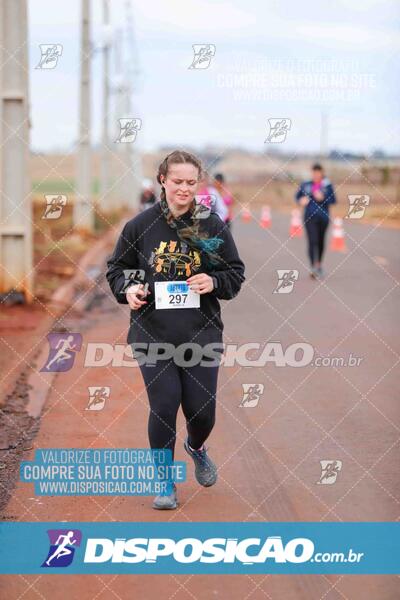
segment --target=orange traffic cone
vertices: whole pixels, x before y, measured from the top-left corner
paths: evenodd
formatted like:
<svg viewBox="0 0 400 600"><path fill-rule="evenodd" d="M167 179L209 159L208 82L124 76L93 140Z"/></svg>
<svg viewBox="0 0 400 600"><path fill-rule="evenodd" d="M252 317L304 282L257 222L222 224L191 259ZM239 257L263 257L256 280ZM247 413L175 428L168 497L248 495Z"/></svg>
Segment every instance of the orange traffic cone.
<svg viewBox="0 0 400 600"><path fill-rule="evenodd" d="M271 225L271 214L270 207L266 205L262 207L261 217L260 226L263 228L269 228Z"/></svg>
<svg viewBox="0 0 400 600"><path fill-rule="evenodd" d="M335 217L333 224L333 231L331 241L331 250L345 252L346 250L345 239L343 225L343 218Z"/></svg>
<svg viewBox="0 0 400 600"><path fill-rule="evenodd" d="M302 224L301 220L300 211L297 209L293 209L291 213L290 230L290 237L301 237L302 235Z"/></svg>
<svg viewBox="0 0 400 600"><path fill-rule="evenodd" d="M251 219L251 214L247 206L242 209L242 221L245 222L249 222Z"/></svg>

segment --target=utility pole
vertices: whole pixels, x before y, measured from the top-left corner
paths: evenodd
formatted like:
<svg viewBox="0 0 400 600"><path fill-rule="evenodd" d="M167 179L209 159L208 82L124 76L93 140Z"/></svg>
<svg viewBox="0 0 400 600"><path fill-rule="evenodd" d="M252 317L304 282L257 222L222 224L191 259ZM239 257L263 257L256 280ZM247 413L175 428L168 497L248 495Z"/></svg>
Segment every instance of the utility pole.
<svg viewBox="0 0 400 600"><path fill-rule="evenodd" d="M81 46L80 50L81 56L80 64L81 68L80 93L80 110L79 117L80 121L79 130L79 141L77 175L77 195L74 206L73 216L74 228L91 232L94 228L94 214L91 189L91 160L90 137L90 64L91 60L90 31L90 0L81 0L82 13L81 14Z"/></svg>
<svg viewBox="0 0 400 600"><path fill-rule="evenodd" d="M103 0L103 104L102 127L101 165L100 182L100 199L99 203L100 207L103 211L108 212L112 207L110 197L110 162L109 121L110 89L109 64L110 60L110 21L109 0Z"/></svg>
<svg viewBox="0 0 400 600"><path fill-rule="evenodd" d="M138 66L138 55L135 40L134 26L132 14L132 9L130 0L125 0L126 22L126 36L128 51L128 58L126 71L126 84L124 92L125 101L124 108L127 114L124 116L131 117L137 117L132 114L133 108L132 97L133 91L132 82L137 80L139 71ZM142 164L140 154L136 147L137 141L132 144L123 144L126 148L126 163L130 167L128 180L127 178L129 207L133 210L138 210L142 179Z"/></svg>
<svg viewBox="0 0 400 600"><path fill-rule="evenodd" d="M115 93L116 97L115 102L115 113L113 133L115 141L120 133L119 118L131 118L131 94L130 77L124 64L123 59L123 29L117 29L115 36L114 49L116 78ZM123 206L136 209L138 205L132 203L135 199L135 191L138 187L137 176L133 171L133 157L134 153L131 143L117 143L115 151L118 157L119 171L118 183L113 190L113 193L117 207L123 204Z"/></svg>
<svg viewBox="0 0 400 600"><path fill-rule="evenodd" d="M0 5L0 88L1 92L0 117L0 283L0 294L4 294L8 297L16 293L23 293L26 302L31 302L33 298L32 247L32 221L31 188L29 174L29 123L27 12L26 0L1 0Z"/></svg>
<svg viewBox="0 0 400 600"><path fill-rule="evenodd" d="M114 83L115 100L114 107L115 109L113 123L111 130L111 134L114 142L118 138L120 131L119 122L119 118L124 117L124 92L126 85L125 77L123 71L123 66L122 29L118 28L114 34L114 41L113 45L114 53L114 68L116 76ZM117 183L112 192L114 200L112 201L117 205L122 204L127 206L128 200L126 181L127 176L125 174L128 167L125 160L126 154L124 144L115 144L116 148L115 152L118 163L118 178ZM122 176L120 173L122 167L123 169Z"/></svg>

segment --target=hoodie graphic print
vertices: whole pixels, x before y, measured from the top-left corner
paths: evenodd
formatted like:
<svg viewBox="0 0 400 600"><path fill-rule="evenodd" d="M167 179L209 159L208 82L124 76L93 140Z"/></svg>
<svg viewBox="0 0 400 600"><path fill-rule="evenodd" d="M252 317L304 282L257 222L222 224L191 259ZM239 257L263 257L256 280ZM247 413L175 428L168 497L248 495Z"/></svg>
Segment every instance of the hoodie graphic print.
<svg viewBox="0 0 400 600"><path fill-rule="evenodd" d="M124 290L126 284L125 271L137 269L145 273L144 283L148 283L150 294L144 299L148 302L138 310L131 310L130 326L127 339L128 343L147 342L160 342L176 344L193 342L203 346L208 343L221 342L224 326L222 321L219 299L231 300L238 294L245 279L245 267L240 257L231 233L219 216L212 212L200 225L210 237L219 236L224 242L217 251L222 260L220 264L210 270L206 268L202 250L194 250L187 244L180 240L175 230L168 225L158 203L127 222L107 263L108 268L106 276L113 294L120 304L128 304ZM184 281L189 277L199 273L206 273L215 278L216 287L210 293L200 294L200 308L183 308L155 309L155 282L179 280ZM192 221L190 211L179 217L190 225Z"/></svg>

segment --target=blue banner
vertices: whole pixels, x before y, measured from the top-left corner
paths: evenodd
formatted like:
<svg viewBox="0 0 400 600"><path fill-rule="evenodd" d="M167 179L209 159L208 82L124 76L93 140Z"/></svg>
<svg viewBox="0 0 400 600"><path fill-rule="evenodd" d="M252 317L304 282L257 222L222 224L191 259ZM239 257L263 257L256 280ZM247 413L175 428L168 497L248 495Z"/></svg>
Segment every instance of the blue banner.
<svg viewBox="0 0 400 600"><path fill-rule="evenodd" d="M66 522L0 523L0 573L5 574L44 574L48 573L77 574L144 574L148 573L169 574L260 574L264 573L281 574L400 574L400 522L366 522L358 523L328 522L254 522L248 523L232 522L154 523Z"/></svg>

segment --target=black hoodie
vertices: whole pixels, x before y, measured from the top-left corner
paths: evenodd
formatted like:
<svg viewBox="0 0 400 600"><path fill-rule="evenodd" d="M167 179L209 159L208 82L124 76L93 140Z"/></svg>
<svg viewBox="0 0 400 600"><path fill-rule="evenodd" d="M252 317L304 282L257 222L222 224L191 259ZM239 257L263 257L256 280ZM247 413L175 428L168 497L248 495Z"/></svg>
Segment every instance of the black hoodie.
<svg viewBox="0 0 400 600"><path fill-rule="evenodd" d="M231 234L218 215L212 212L206 219L201 219L201 230L206 230L210 237L218 236L224 240L216 252L224 260L211 270L204 267L203 252L194 250L180 240L175 230L169 226L161 210L160 203L157 204L136 216L125 224L113 253L107 262L108 270L106 276L112 291L118 302L124 304L128 304L124 290L126 282L124 270L140 269L146 273L143 283L148 283L151 294L141 298L148 302L131 313L131 322L127 342L132 343L148 341L178 344L191 341L202 346L212 342L222 342L223 323L221 319L219 299L229 300L236 296L245 280L244 267ZM216 278L217 286L210 293L200 294L200 308L155 309L154 281L184 280L198 273L206 273ZM191 213L188 211L179 217L189 224L192 224Z"/></svg>

